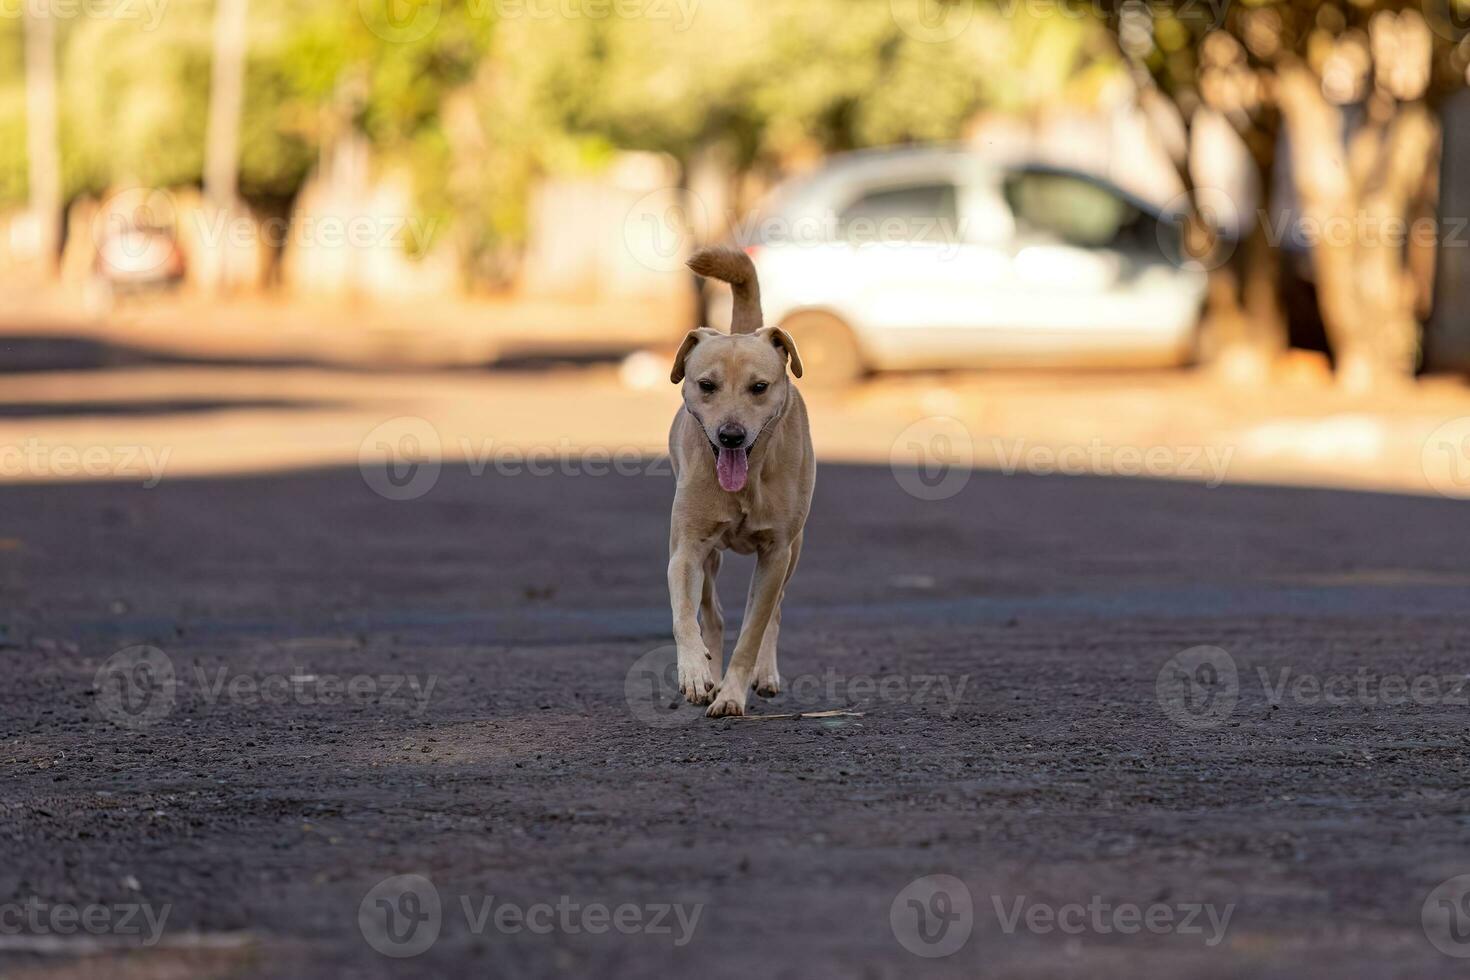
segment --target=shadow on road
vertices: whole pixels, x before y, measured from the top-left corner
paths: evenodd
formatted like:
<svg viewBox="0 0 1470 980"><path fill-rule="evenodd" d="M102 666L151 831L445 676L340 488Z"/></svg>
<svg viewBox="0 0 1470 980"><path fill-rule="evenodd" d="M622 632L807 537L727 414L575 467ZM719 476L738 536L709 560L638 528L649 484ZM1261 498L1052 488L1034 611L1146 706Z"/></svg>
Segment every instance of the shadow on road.
<svg viewBox="0 0 1470 980"><path fill-rule="evenodd" d="M556 971L631 977L742 955L765 922L760 955L800 973L906 975L915 963L889 913L917 877L950 874L972 892L975 934L935 975L1054 975L1074 967L1079 947L1103 958L1089 976L1249 975L1268 949L1282 975L1435 975L1444 965L1420 928L1424 896L1463 866L1465 711L1451 686L1407 701L1381 698L1377 679L1464 679L1470 617L1463 603L1470 538L1459 503L1379 493L977 473L948 500L916 500L886 467L824 466L781 637L785 692L757 712L847 708L862 716L809 721L711 721L636 673L669 641L664 577L671 482L666 474L594 476L571 462L544 478L443 466L412 500L384 499L356 467L225 479L167 479L155 489L109 484L0 486L0 757L6 764L10 875L30 893L106 903L131 896L117 882L136 874L149 901L173 903L170 932L252 930L265 975L375 975L383 961L357 926L357 905L384 879L411 871L431 878L450 913L488 893L516 902L703 903L702 922L684 950L652 935L474 934L456 918L417 965L445 976L473 971L490 949L532 976ZM1225 940L1208 947L1198 933L1009 931L995 912L1023 902L1229 908ZM158 648L178 683L157 717L121 725L105 711L109 662L138 643ZM1183 651L1221 650L1194 675L1205 714L1185 717L1164 686ZM726 568L727 609L739 609L745 568Z"/></svg>
<svg viewBox="0 0 1470 980"><path fill-rule="evenodd" d="M215 358L183 355L132 345L125 345L84 335L68 336L44 334L35 336L17 335L0 336L0 374L57 371L82 371L155 366L282 367L329 367L333 365L306 359L236 358Z"/></svg>
<svg viewBox="0 0 1470 980"><path fill-rule="evenodd" d="M341 406L340 402L287 399L250 398L236 400L183 398L166 400L82 400L62 402L31 401L27 402L0 402L0 419L29 419L128 416L189 415L234 410L321 410Z"/></svg>
<svg viewBox="0 0 1470 980"><path fill-rule="evenodd" d="M0 374L57 371L82 371L145 367L201 366L239 368L309 368L369 374L424 369L410 362L376 364L301 357L286 357L185 354L114 342L81 334L73 335L0 335ZM532 343L522 342L518 348L489 363L436 366L432 369L441 372L467 372L484 371L537 372L615 363L630 351L628 345L611 345L602 349L536 351Z"/></svg>

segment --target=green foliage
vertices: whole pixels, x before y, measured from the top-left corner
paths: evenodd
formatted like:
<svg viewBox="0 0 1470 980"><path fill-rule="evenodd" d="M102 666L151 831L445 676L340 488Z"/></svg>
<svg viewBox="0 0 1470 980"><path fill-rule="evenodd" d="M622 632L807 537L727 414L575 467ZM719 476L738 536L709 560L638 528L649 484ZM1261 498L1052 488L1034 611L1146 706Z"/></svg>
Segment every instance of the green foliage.
<svg viewBox="0 0 1470 980"><path fill-rule="evenodd" d="M965 30L937 41L904 28L890 0L623 0L499 0L250 0L246 101L241 144L241 185L246 197L283 202L298 190L327 145L349 128L367 135L379 166L408 169L415 177L423 210L471 257L523 236L525 195L538 174L595 171L622 148L662 151L684 159L713 140L736 146L740 165L777 164L795 155L902 141L956 138L981 107L1026 111L1058 101L1087 98L1112 64L1089 17L1027 14L1025 5L958 2ZM209 0L168 0L158 20L88 17L59 24L65 184L68 196L134 181L165 186L199 182L207 112L214 4ZM19 21L0 21L0 203L21 201L25 187L23 67Z"/></svg>
<svg viewBox="0 0 1470 980"><path fill-rule="evenodd" d="M18 19L0 18L0 208L24 200L27 186L25 138L25 106L23 52L23 37Z"/></svg>

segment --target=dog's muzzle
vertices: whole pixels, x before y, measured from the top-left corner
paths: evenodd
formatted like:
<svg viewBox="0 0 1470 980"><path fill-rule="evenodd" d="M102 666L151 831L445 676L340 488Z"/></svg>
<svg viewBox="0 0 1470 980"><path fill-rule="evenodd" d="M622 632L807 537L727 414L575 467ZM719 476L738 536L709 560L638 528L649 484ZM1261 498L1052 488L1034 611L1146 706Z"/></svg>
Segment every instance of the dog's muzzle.
<svg viewBox="0 0 1470 980"><path fill-rule="evenodd" d="M736 492L744 488L748 479L750 453L754 447L754 440L749 448L741 446L729 447L717 445L713 440L709 442L716 459L716 473L721 487L728 492ZM742 443L745 431L741 428Z"/></svg>

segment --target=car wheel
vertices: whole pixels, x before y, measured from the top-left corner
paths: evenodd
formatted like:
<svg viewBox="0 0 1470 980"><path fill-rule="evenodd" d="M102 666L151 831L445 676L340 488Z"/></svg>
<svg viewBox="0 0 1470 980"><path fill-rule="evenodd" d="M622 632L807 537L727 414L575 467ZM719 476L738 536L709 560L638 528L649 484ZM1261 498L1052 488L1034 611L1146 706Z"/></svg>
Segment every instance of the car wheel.
<svg viewBox="0 0 1470 980"><path fill-rule="evenodd" d="M833 387L851 384L861 379L867 371L851 330L843 321L827 313L806 312L791 315L781 325L793 338L803 363L803 384L810 386Z"/></svg>

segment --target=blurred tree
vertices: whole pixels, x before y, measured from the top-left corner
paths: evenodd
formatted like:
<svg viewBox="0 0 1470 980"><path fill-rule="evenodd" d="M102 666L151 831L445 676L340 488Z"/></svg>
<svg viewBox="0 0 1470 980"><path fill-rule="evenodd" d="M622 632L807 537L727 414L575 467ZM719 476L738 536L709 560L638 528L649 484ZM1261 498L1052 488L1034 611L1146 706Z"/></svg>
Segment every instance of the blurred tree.
<svg viewBox="0 0 1470 980"><path fill-rule="evenodd" d="M403 0L364 0L345 4L315 0L253 0L247 25L245 94L239 155L241 191L254 199L287 198L296 192L324 143L343 125L362 128L386 157L402 162L423 161L423 148L441 142L439 110L448 92L468 81L487 46L493 24L463 0L444 0L434 5L439 20L423 37L396 34L374 20L375 12ZM170 0L156 22L141 16L83 16L60 23L65 189L67 196L98 191L127 180L162 186L202 183L213 41L213 0ZM0 134L25 121L14 96L22 81L18 27L0 19ZM0 201L19 199L22 190L15 171L24 171L24 146L0 139ZM361 90L361 98L342 101L344 82Z"/></svg>
<svg viewBox="0 0 1470 980"><path fill-rule="evenodd" d="M236 206L238 191L240 120L244 91L244 60L247 37L248 0L217 0L215 15L203 182L207 198L215 208L228 211Z"/></svg>
<svg viewBox="0 0 1470 980"><path fill-rule="evenodd" d="M703 8L684 26L648 18L561 21L555 24L505 24L507 40L533 60L548 59L542 72L560 80L550 91L570 131L593 132L618 145L666 151L682 157L709 140L737 136L743 164L778 161L814 148L827 152L895 142L957 138L978 109L989 107L1025 112L1046 104L1084 99L1098 79L1087 70L1107 55L1090 21L1034 13L1024 4L1007 11L978 5L957 35L937 40L907 30L893 0L732 0ZM528 28L543 42L549 29L572 36L564 43L524 45Z"/></svg>
<svg viewBox="0 0 1470 980"><path fill-rule="evenodd" d="M26 200L27 187L25 143L24 38L19 18L0 18L0 208Z"/></svg>
<svg viewBox="0 0 1470 980"><path fill-rule="evenodd" d="M1096 19L1035 11L1028 5L968 4L961 30L936 38L904 22L897 0L727 0L698 6L685 22L676 4L654 5L664 16L517 18L500 22L491 55L477 74L472 103L450 135L460 176L452 181L464 206L485 211L484 227L503 237L522 233L524 185L536 173L576 171L605 164L614 147L669 153L686 165L712 144L727 147L735 171L790 169L830 152L909 141L957 139L982 107L1028 113L1046 105L1094 101L1119 61Z"/></svg>
<svg viewBox="0 0 1470 980"><path fill-rule="evenodd" d="M1418 353L1419 324L1429 293L1425 263L1411 235L1415 219L1427 214L1434 183L1438 130L1429 106L1444 92L1463 85L1470 56L1463 16L1470 8L1460 0L1318 2L1314 0L1253 0L1236 4L1124 0L1109 12L1121 50L1135 68L1144 103L1156 120L1166 99L1187 135L1175 141L1178 164L1195 202L1195 240L1219 237L1191 177L1188 132L1203 113L1215 112L1232 123L1251 152L1262 190L1287 186L1302 243L1308 246L1321 312L1342 380L1355 389L1412 374ZM1255 347L1280 345L1283 335L1276 301L1279 234L1259 219L1286 204L1267 197L1260 212L1245 217L1243 247L1212 276L1212 309L1228 342ZM1277 168L1288 172L1289 182L1280 182Z"/></svg>
<svg viewBox="0 0 1470 980"><path fill-rule="evenodd" d="M648 4L639 16L619 15L620 5L562 5L464 0L251 0L246 32L244 98L238 154L240 194L257 205L284 208L333 142L348 132L366 135L378 166L413 172L427 225L451 236L477 277L493 278L525 231L525 198L538 174L596 171L623 148L666 152L685 162L718 143L739 171L788 169L830 151L911 140L958 138L981 107L1028 112L1046 104L1093 99L1118 59L1093 17L1059 16L1025 4L968 4L964 32L937 40L899 16L899 0L739 0ZM216 0L169 0L158 18L84 15L59 24L64 195L68 198L134 182L163 187L203 183ZM20 35L16 26L0 19L0 205L24 199L25 150L9 136L24 131Z"/></svg>
<svg viewBox="0 0 1470 980"><path fill-rule="evenodd" d="M54 18L48 4L26 4L24 9L26 93L26 149L28 160L28 185L31 217L35 231L34 247L45 273L53 272L59 251L61 216L62 210L56 67L56 34Z"/></svg>

